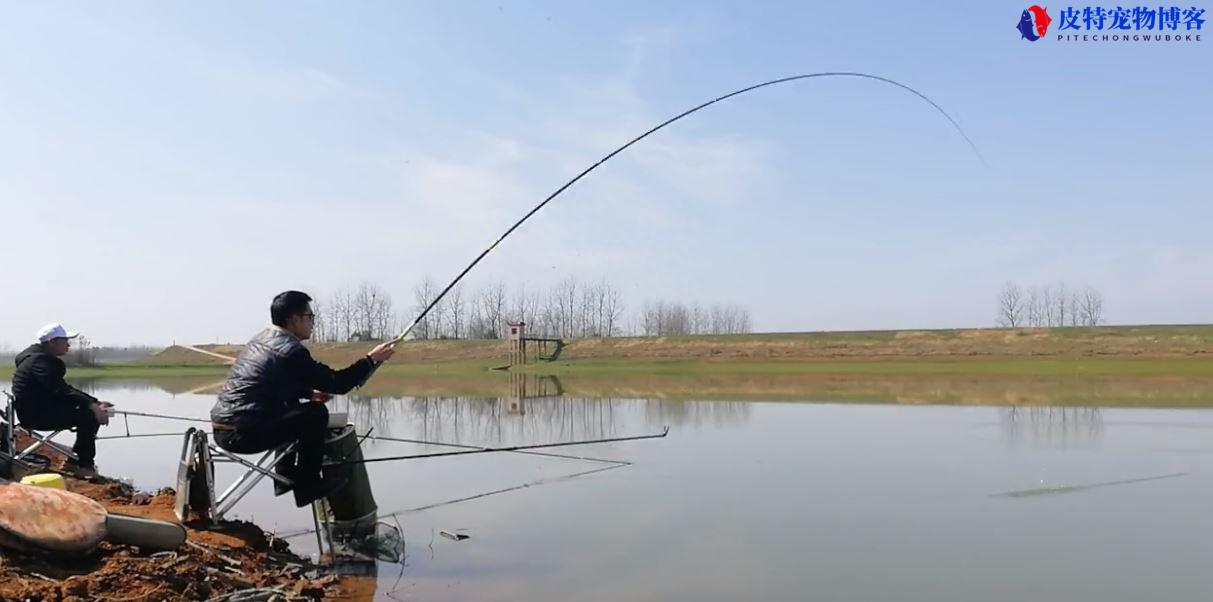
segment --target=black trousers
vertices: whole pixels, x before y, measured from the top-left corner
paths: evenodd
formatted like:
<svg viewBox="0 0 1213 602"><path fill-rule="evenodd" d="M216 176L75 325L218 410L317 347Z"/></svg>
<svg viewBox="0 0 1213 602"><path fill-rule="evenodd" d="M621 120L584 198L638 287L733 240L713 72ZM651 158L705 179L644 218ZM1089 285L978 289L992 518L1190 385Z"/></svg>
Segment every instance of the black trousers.
<svg viewBox="0 0 1213 602"><path fill-rule="evenodd" d="M214 440L222 449L239 454L249 454L263 452L293 441L298 443L297 452L285 458L278 466L278 472L287 474L300 483L314 483L320 480L324 449L324 443L327 432L328 410L322 403L307 403L291 409L277 418L262 423L245 426L234 430L215 429Z"/></svg>
<svg viewBox="0 0 1213 602"><path fill-rule="evenodd" d="M94 466L96 452L96 438L100 425L90 409L66 405L41 407L34 411L18 412L19 421L22 427L32 430L43 431L69 429L76 429L76 439L72 449L79 459L79 464L83 466Z"/></svg>

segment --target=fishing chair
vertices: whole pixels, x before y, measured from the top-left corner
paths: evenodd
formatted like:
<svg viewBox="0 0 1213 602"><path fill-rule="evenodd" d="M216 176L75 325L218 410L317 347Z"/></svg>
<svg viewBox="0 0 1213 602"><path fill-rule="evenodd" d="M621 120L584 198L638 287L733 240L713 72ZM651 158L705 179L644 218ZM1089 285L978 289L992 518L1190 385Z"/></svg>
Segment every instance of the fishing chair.
<svg viewBox="0 0 1213 602"><path fill-rule="evenodd" d="M3 412L0 416L0 431L3 431L3 441L0 445L0 452L8 456L13 460L20 461L28 457L38 449L44 446L54 450L74 461L78 461L78 456L68 447L51 440L69 429L54 430L47 435L41 435L33 430L22 426L17 423L14 404L15 399L7 390L3 390L6 400ZM19 432L35 441L23 450L17 451L16 439Z"/></svg>
<svg viewBox="0 0 1213 602"><path fill-rule="evenodd" d="M292 442L264 452L258 460L253 462L220 448L211 442L206 432L195 428L191 428L185 433L177 481L177 491L174 510L179 520L185 521L190 511L207 518L215 525L264 478L268 477L282 486L293 487L293 482L288 478L276 473L274 469L290 454L295 451L296 443ZM238 464L248 469L216 497L214 462L225 462Z"/></svg>

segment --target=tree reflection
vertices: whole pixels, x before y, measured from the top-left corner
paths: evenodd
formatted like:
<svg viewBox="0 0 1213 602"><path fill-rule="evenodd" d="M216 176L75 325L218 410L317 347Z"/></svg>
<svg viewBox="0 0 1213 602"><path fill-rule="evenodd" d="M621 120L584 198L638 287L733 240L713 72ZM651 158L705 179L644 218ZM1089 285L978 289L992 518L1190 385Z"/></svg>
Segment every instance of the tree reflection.
<svg viewBox="0 0 1213 602"><path fill-rule="evenodd" d="M752 407L747 402L678 401L613 397L565 397L560 381L552 376L517 375L512 380L514 395L506 397L482 396L419 396L401 397L352 395L332 402L332 410L348 412L350 420L362 429L373 427L377 435L415 438L422 440L495 447L533 443L626 436L659 429L664 426L687 427L734 425L748 421Z"/></svg>
<svg viewBox="0 0 1213 602"><path fill-rule="evenodd" d="M1104 424L1101 409L1092 407L1020 407L1001 408L1001 423L1005 441L1012 446L1026 443L1032 447L1051 448L1063 448L1090 445L1098 442L1103 436Z"/></svg>

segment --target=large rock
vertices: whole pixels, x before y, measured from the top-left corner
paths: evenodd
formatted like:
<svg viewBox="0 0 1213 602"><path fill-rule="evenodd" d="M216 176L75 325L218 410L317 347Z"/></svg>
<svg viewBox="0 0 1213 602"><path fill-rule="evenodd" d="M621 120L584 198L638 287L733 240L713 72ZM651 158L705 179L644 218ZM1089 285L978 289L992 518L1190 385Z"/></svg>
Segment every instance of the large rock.
<svg viewBox="0 0 1213 602"><path fill-rule="evenodd" d="M106 510L101 504L85 496L61 490L29 486L8 482L0 482L0 545L30 552L46 552L69 555L84 555L95 549L106 536Z"/></svg>

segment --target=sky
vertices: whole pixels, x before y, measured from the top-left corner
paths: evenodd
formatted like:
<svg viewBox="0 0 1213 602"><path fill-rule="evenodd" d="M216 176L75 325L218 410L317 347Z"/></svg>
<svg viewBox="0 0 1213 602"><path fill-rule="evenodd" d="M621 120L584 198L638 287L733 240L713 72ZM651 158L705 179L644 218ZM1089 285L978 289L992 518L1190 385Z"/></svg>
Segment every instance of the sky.
<svg viewBox="0 0 1213 602"><path fill-rule="evenodd" d="M444 284L511 224L568 179L631 137L696 104L759 81L817 71L863 71L895 79L926 93L953 115L986 157L983 165L941 115L909 93L875 81L817 79L771 87L713 106L652 136L585 178L519 229L467 277L469 290L497 280L536 291L566 277L614 282L632 310L647 300L738 304L749 309L758 332L992 326L1003 284L1092 286L1104 295L1110 324L1213 322L1213 205L1209 186L1213 41L1144 44L1025 41L1016 29L1023 3L596 2L216 2L0 3L0 221L5 257L0 298L0 347L21 348L45 322L61 322L102 345L241 342L266 323L273 294L299 288L319 299L368 281L390 291L403 318L412 318L413 288L426 276Z"/></svg>

